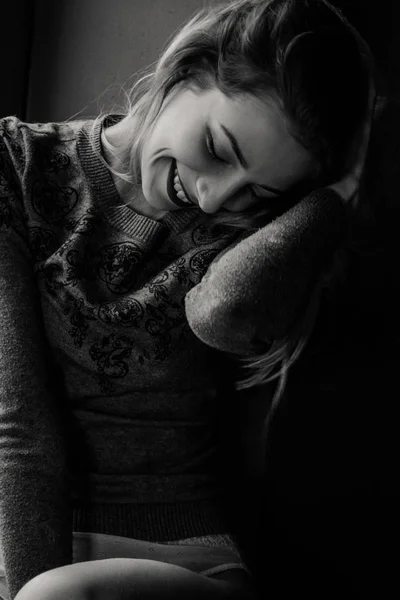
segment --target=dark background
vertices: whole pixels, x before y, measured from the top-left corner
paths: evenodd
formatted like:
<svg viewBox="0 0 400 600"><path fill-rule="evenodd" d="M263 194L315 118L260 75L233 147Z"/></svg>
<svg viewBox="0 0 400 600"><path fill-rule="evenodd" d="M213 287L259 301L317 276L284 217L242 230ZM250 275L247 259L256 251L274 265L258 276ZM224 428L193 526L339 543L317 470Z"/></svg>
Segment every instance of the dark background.
<svg viewBox="0 0 400 600"><path fill-rule="evenodd" d="M0 117L13 114L30 121L47 121L68 119L76 114L88 116L123 100L119 86L129 83L129 78L140 69L156 60L167 39L179 25L204 4L204 0L59 0L4 0L1 7L2 23L0 46L3 73L0 98ZM400 36L396 35L400 22L400 2L393 0L370 2L363 0L336 0L335 4L343 11L368 41L387 80L389 92L400 94Z"/></svg>

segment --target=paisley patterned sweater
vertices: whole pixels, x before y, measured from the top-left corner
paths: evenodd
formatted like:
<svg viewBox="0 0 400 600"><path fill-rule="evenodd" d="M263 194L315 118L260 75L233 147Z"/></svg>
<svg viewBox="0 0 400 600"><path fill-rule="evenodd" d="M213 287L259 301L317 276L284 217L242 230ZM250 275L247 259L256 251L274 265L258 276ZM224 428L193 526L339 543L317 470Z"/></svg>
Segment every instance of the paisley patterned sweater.
<svg viewBox="0 0 400 600"><path fill-rule="evenodd" d="M11 116L0 120L0 544L11 598L30 578L46 570L72 562L72 530L93 531L156 541L163 541L227 531L218 509L218 475L215 458L218 436L216 425L218 350L245 353L254 340L271 340L283 334L295 319L319 273L344 234L344 210L337 195L324 189L316 192L264 228L239 240L236 229L213 225L209 217L196 207L174 211L158 222L140 215L121 203L110 173L101 160L100 132L111 121L106 117L93 128L93 121L28 125Z"/></svg>

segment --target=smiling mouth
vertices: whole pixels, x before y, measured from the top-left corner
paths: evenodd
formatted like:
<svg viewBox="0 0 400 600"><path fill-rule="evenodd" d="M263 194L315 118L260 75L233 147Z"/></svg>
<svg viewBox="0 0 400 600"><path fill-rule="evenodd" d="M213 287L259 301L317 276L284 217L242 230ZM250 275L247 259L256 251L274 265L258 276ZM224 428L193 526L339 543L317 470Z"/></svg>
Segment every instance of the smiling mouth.
<svg viewBox="0 0 400 600"><path fill-rule="evenodd" d="M174 158L171 163L170 169L168 175L167 188L167 192L169 197L172 202L178 206L183 208L187 208L191 206L195 206L193 202L189 200L188 196L179 178L179 186L186 198L186 201L178 197L174 184L176 165L176 161Z"/></svg>

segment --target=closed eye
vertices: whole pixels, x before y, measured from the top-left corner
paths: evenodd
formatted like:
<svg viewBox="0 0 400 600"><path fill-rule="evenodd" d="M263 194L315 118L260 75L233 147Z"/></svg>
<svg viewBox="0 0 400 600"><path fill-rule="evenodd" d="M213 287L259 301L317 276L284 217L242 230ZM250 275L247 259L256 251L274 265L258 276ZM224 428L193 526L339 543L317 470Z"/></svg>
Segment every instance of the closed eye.
<svg viewBox="0 0 400 600"><path fill-rule="evenodd" d="M215 148L214 141L213 137L209 128L207 128L206 139L206 143L208 151L212 158L215 160L226 164L226 161L224 160L216 154Z"/></svg>
<svg viewBox="0 0 400 600"><path fill-rule="evenodd" d="M278 198L280 194L264 188L261 186L254 185L256 186L248 186L252 193L255 198L259 199L263 199L267 198L272 199ZM229 163L216 154L214 140L210 129L207 126L206 131L206 144L208 152L213 159L217 161L225 164L229 164Z"/></svg>

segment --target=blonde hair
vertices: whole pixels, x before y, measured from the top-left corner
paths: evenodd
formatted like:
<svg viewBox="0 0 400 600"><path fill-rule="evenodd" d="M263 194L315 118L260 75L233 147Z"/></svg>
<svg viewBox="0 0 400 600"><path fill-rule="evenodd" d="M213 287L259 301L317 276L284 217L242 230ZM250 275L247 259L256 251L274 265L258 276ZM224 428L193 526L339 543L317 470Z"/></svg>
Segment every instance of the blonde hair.
<svg viewBox="0 0 400 600"><path fill-rule="evenodd" d="M156 63L138 73L136 81L127 95L124 113L128 126L130 118L135 117L135 128L126 126L126 146L131 149L122 173L113 172L127 182L141 184L140 163L144 141L170 91L186 86L205 91L216 86L229 97L248 94L274 100L287 118L291 133L314 157L318 164L318 175L306 182L291 199L298 200L314 188L336 180L344 173L348 165L348 151L366 116L369 85L376 66L366 43L339 10L325 0L227 0L213 3L198 12L171 36ZM311 335L317 315L321 290L327 278L325 272L310 296L308 307L283 339L277 340L264 352L242 360L243 367L248 376L236 384L239 390L279 380L271 406L273 412L282 396L290 367L298 359ZM210 217L210 222L254 231L272 219L267 208L246 213L229 213L225 211Z"/></svg>

